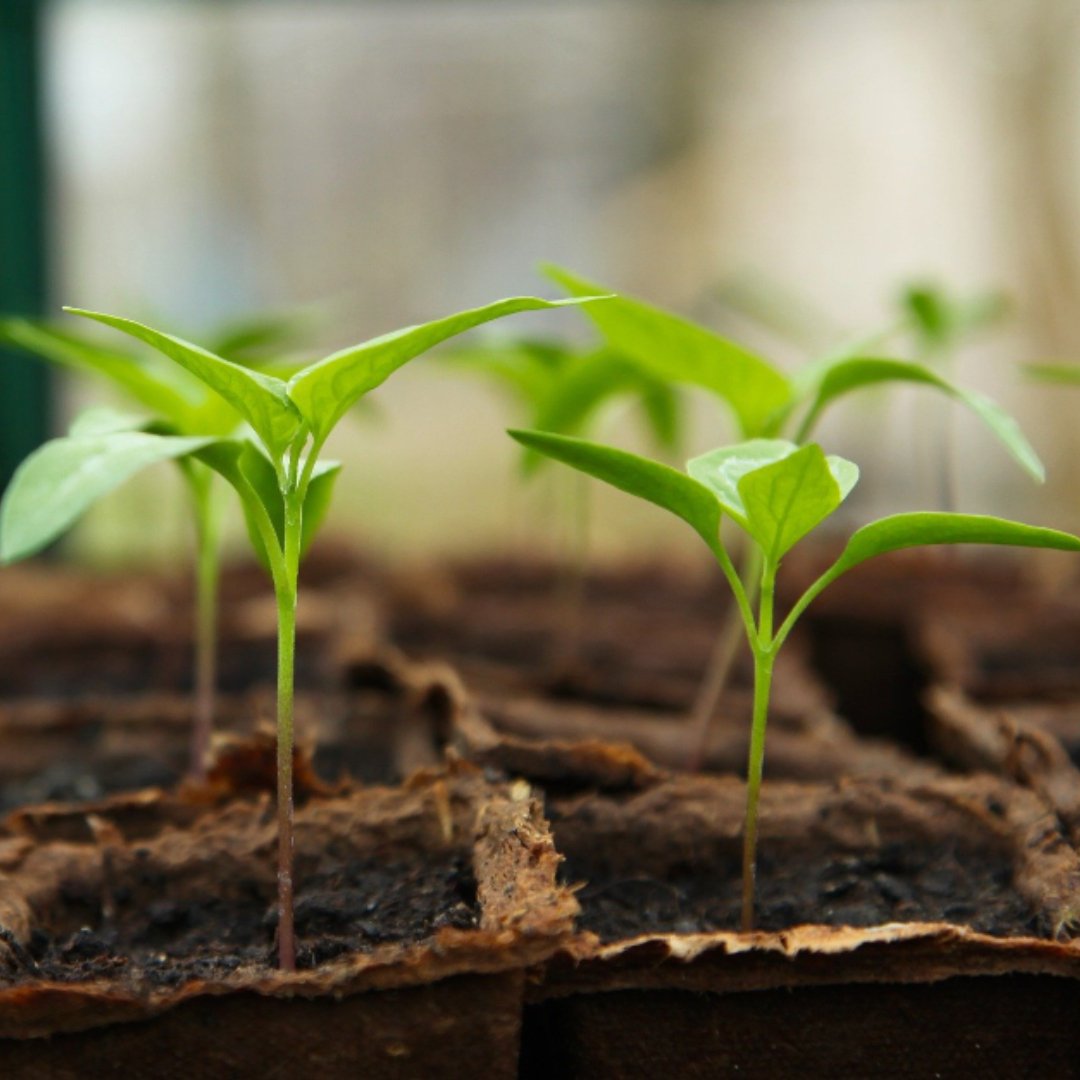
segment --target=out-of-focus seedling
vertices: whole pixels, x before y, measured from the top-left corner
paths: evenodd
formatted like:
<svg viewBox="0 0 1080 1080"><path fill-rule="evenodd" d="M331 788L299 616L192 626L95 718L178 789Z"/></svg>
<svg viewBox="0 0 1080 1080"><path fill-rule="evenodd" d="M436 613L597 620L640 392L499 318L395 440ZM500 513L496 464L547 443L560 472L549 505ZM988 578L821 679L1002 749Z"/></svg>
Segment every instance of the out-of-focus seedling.
<svg viewBox="0 0 1080 1080"><path fill-rule="evenodd" d="M777 654L804 611L831 582L872 556L914 546L971 543L1080 550L1080 537L988 516L933 512L895 514L861 527L851 536L839 557L802 595L781 620L775 612L775 584L781 560L792 547L836 511L858 481L858 467L839 456L826 456L816 443L800 447L782 439L754 439L709 452L688 462L687 474L648 459L588 441L532 431L510 431L519 443L666 509L689 524L708 545L728 582L754 662L754 691L743 846L742 928L749 931L753 927L758 807L764 760L766 727L773 669ZM725 547L720 527L723 516L730 518L746 535L758 556L759 576L756 608Z"/></svg>
<svg viewBox="0 0 1080 1080"><path fill-rule="evenodd" d="M339 466L320 457L327 439L345 414L400 367L445 340L480 325L515 313L561 307L582 301L516 297L387 334L330 355L284 379L239 365L189 342L125 318L67 308L143 341L177 364L234 409L250 429L252 438L179 437L119 429L115 422L91 435L82 427L67 440L56 440L30 456L17 472L0 509L0 549L12 558L40 546L63 530L85 506L151 460L189 456L223 476L239 496L254 549L270 571L275 591L278 619L277 722L278 894L278 960L282 969L295 970L293 855L293 716L296 618L299 563L327 510ZM70 440L99 439L93 451Z"/></svg>
<svg viewBox="0 0 1080 1080"><path fill-rule="evenodd" d="M481 375L505 391L526 427L568 435L590 435L606 407L618 401L634 406L651 441L666 455L675 453L684 435L684 417L679 392L669 383L619 355L607 346L577 347L559 341L527 338L485 341L453 350L445 359L455 367ZM560 631L555 642L555 664L574 662L581 628L585 577L589 560L591 508L590 483L585 476L573 476L566 500L565 557L560 560ZM532 478L545 458L525 448L520 458L523 476Z"/></svg>

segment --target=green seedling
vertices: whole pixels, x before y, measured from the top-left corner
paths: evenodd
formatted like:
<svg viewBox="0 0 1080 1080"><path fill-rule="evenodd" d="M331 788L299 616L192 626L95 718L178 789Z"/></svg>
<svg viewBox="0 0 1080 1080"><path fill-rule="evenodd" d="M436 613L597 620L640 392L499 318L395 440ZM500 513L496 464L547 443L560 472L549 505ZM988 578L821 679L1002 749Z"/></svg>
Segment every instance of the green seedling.
<svg viewBox="0 0 1080 1080"><path fill-rule="evenodd" d="M677 315L629 297L617 296L607 303L583 309L613 349L664 381L703 389L720 401L730 412L737 440L787 438L800 445L807 443L831 407L852 393L887 384L906 384L926 387L951 399L976 415L1022 468L1039 483L1044 479L1044 467L1014 419L990 398L955 384L928 363L878 355L875 351L882 337L892 336L892 329L804 365L790 376L764 357ZM712 720L742 636L737 612L731 612L723 626L691 714L698 735L693 763L699 763ZM972 305L934 319L924 315L942 339L951 340L975 324L985 305ZM544 272L570 295L591 295L610 291L564 269L547 266ZM753 598L760 579L759 553L752 545L739 563L745 591ZM911 309L926 312L937 305L918 292Z"/></svg>
<svg viewBox="0 0 1080 1080"><path fill-rule="evenodd" d="M236 409L209 387L155 352L104 346L93 337L44 322L13 318L0 321L0 343L17 347L56 365L101 377L130 402L152 414L148 421L100 411L77 424L70 437L49 451L41 468L63 459L70 468L84 471L100 460L101 437L141 432L141 439L127 439L124 450L135 464L142 454L148 466L162 453L177 463L189 495L195 534L195 593L194 704L189 772L198 780L204 777L216 705L217 659L217 599L220 575L220 538L218 500L212 470L186 452L170 453L184 443L154 441L167 436L190 438L231 435L243 421ZM211 351L237 363L282 370L282 354L297 340L305 323L298 315L286 313L249 318L226 326L214 336ZM61 529L37 533L35 546L10 546L0 554L7 561L24 558L58 537L91 503L78 497L79 512ZM95 498L106 495L116 484L97 485ZM85 437L87 425L96 425L98 442ZM98 474L103 481L118 475L116 470ZM88 485L81 490L82 497L95 489ZM99 429L112 425L113 433Z"/></svg>
<svg viewBox="0 0 1080 1080"><path fill-rule="evenodd" d="M755 439L715 450L689 461L686 473L635 455L588 441L533 431L510 431L519 443L669 511L691 526L711 550L731 590L753 658L754 688L743 843L742 926L745 931L753 928L758 811L772 675L776 657L804 611L830 583L871 557L913 546L971 543L1047 548L1080 552L1080 537L988 516L937 512L901 513L864 525L851 536L839 557L802 595L781 620L775 612L775 586L780 563L789 550L836 511L858 481L858 467L839 456L826 456L817 444L801 446L781 439ZM757 553L760 572L756 609L722 539L720 525L725 516L741 529Z"/></svg>
<svg viewBox="0 0 1080 1080"><path fill-rule="evenodd" d="M73 508L122 482L131 472L154 459L188 457L222 475L239 497L255 551L268 568L273 582L278 614L277 727L278 890L278 960L283 970L295 970L293 899L293 717L296 615L300 559L326 514L339 466L320 457L326 441L345 414L402 366L447 339L485 323L514 313L562 307L577 300L550 301L519 296L424 324L404 328L335 353L296 372L287 380L246 368L181 339L124 318L77 309L66 309L119 330L153 347L234 408L250 430L251 437L177 437L106 427L89 435L84 428L35 452L18 470L0 508L0 546L13 554L33 547L67 526ZM93 447L73 446L71 440L97 439Z"/></svg>
<svg viewBox="0 0 1080 1080"><path fill-rule="evenodd" d="M555 340L527 339L488 340L450 352L445 359L457 368L483 376L503 390L518 413L522 426L569 435L586 435L596 426L601 410L619 399L637 407L649 438L662 453L674 455L685 429L681 398L672 386L605 346L577 347ZM588 562L591 509L590 483L579 475L568 494L567 548L558 585L561 630L555 643L556 663L570 661L576 652L581 627L585 576ZM532 478L546 458L523 448L520 464L524 477Z"/></svg>
<svg viewBox="0 0 1080 1080"><path fill-rule="evenodd" d="M926 366L949 375L954 371L959 350L971 340L1005 318L1008 308L1004 294L984 291L962 299L952 295L940 286L925 282L915 282L906 287L899 297L899 307L913 338L915 356ZM936 500L940 508L952 510L957 504L955 451L949 428L943 416L936 416L934 422L930 466L938 486Z"/></svg>

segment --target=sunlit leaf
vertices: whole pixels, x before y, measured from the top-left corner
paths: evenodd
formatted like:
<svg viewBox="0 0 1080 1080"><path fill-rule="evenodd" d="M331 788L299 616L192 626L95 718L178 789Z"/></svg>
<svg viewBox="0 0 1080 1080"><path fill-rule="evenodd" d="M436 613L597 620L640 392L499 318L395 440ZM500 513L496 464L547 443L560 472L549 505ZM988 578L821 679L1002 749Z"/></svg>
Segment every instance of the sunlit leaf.
<svg viewBox="0 0 1080 1080"><path fill-rule="evenodd" d="M790 403L791 389L787 378L766 360L710 331L676 315L631 298L617 296L603 304L591 305L584 310L616 352L624 355L666 381L701 386L724 400L736 417L741 436L748 437L769 433L777 415ZM546 275L575 297L610 291L561 268L549 266L543 268Z"/></svg>
<svg viewBox="0 0 1080 1080"><path fill-rule="evenodd" d="M818 371L818 383L811 391L813 396L805 428L810 429L828 405L846 394L877 384L889 382L903 382L929 386L959 402L980 418L1011 455L1032 477L1041 482L1046 474L1039 457L1024 435L1018 423L995 402L982 394L959 387L924 364L889 358L855 357L839 360Z"/></svg>
<svg viewBox="0 0 1080 1080"><path fill-rule="evenodd" d="M196 345L128 319L74 308L64 308L68 312L90 318L128 334L152 346L190 372L223 398L246 420L274 456L281 455L301 430L302 420L286 391L286 384L281 380L231 362Z"/></svg>
<svg viewBox="0 0 1080 1080"><path fill-rule="evenodd" d="M681 518L693 527L715 553L718 549L721 511L719 502L709 489L690 477L670 467L633 454L581 439L536 431L511 430L509 434L520 444L657 505Z"/></svg>
<svg viewBox="0 0 1080 1080"><path fill-rule="evenodd" d="M754 439L730 446L718 448L690 460L686 467L690 476L711 490L719 500L725 512L744 528L748 528L747 513L739 488L739 482L747 473L779 461L796 451L797 445L787 440L773 439Z"/></svg>
<svg viewBox="0 0 1080 1080"><path fill-rule="evenodd" d="M533 297L514 297L416 326L403 328L334 354L310 366L292 378L288 384L288 394L306 420L317 443L321 443L342 417L362 396L378 386L400 367L443 341L490 321L520 312L549 309L580 302L576 300L549 301Z"/></svg>
<svg viewBox="0 0 1080 1080"><path fill-rule="evenodd" d="M0 504L0 561L8 563L33 555L69 529L93 503L117 488L136 473L153 464L192 453L212 443L212 438L164 436L131 430L50 440L27 458L17 469Z"/></svg>
<svg viewBox="0 0 1080 1080"><path fill-rule="evenodd" d="M838 457L826 458L819 445L811 444L772 464L747 473L739 482L739 491L746 508L747 527L767 559L775 563L793 546L834 512L858 479L858 469L853 463Z"/></svg>

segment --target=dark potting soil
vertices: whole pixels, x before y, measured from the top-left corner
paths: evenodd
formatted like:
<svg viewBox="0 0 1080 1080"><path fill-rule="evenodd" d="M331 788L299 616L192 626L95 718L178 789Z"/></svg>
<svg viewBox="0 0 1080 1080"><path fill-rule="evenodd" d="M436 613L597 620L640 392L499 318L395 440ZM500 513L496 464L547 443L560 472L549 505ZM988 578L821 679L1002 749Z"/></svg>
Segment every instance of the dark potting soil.
<svg viewBox="0 0 1080 1080"><path fill-rule="evenodd" d="M1012 886L1012 869L1006 857L984 852L922 851L897 843L872 852L841 855L812 866L796 859L783 864L764 853L759 857L756 904L756 928L773 932L803 924L866 927L892 922L941 921L1000 936L1049 935L1051 927ZM587 882L577 894L583 910L579 925L609 942L647 933L696 933L739 930L741 907L741 869L736 862L680 868L664 878L613 873L611 868L570 859L560 868L564 882Z"/></svg>
<svg viewBox="0 0 1080 1080"><path fill-rule="evenodd" d="M192 979L218 979L250 963L272 966L276 961L276 898L267 894L263 883L251 881L247 889L231 887L246 898L228 901L211 896L199 902L170 900L166 894L148 905L127 905L122 885L111 896L117 912L111 919L101 916L101 898L86 897L78 882L70 882L65 898L71 911L97 912L97 917L76 932L52 934L36 929L27 950L20 950L21 967L13 982L45 979L72 984L106 977L149 988L178 986ZM353 861L321 874L300 878L295 910L298 969L309 969L348 952L366 952L386 943L423 941L445 926L468 930L480 924L476 885L467 857L450 853L430 854L390 862L375 856Z"/></svg>

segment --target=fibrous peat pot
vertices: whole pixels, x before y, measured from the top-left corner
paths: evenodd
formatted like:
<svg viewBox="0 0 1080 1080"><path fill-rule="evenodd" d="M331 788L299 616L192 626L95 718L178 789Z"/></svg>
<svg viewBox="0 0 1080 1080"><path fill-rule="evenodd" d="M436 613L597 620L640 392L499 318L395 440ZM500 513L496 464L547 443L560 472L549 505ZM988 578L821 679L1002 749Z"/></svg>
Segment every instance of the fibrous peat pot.
<svg viewBox="0 0 1080 1080"><path fill-rule="evenodd" d="M4 1078L151 1075L158 1077L296 1076L316 1069L320 1077L515 1076L525 967L542 962L570 932L577 902L555 882L556 858L539 810L526 788L488 785L468 766L421 775L404 788L378 788L310 801L296 813L298 973L286 974L274 969L275 823L268 799L239 800L182 828L169 828L132 843L112 831L95 843L35 843L15 836L0 844L0 1073Z"/></svg>
<svg viewBox="0 0 1080 1080"><path fill-rule="evenodd" d="M523 1047L523 1076L665 1076L1021 1076L1073 1076L1080 1059L1080 1033L1072 1018L1080 987L1080 948L1062 939L1077 911L1080 861L1036 795L991 777L951 778L920 783L766 784L762 805L757 914L759 931L739 933L739 847L744 789L737 781L683 777L632 794L548 798L548 812L569 880L582 881L580 936L549 963L541 980L530 986Z"/></svg>

